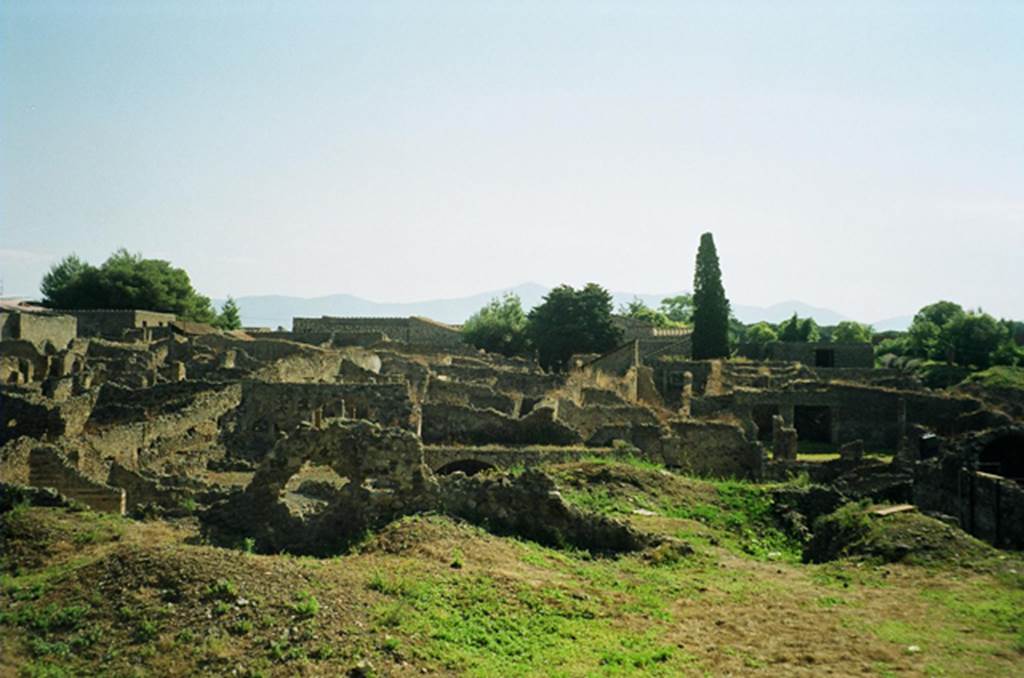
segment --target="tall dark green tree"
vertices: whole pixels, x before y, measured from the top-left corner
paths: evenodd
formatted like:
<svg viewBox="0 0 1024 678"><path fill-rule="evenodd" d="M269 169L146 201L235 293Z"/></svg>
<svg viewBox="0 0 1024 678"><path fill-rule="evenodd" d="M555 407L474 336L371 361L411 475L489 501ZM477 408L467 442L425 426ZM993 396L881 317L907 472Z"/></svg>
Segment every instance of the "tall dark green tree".
<svg viewBox="0 0 1024 678"><path fill-rule="evenodd" d="M613 299L607 290L594 283L590 283L578 291L567 285L556 287L544 298L544 302L529 312L526 334L537 352L540 364L546 368L562 369L573 354L582 353L603 353L615 347L622 336L612 322Z"/></svg>
<svg viewBox="0 0 1024 678"><path fill-rule="evenodd" d="M730 309L729 302L725 295L717 251L711 233L703 233L696 257L693 292L693 358L698 359L707 359L725 357L729 356L729 323Z"/></svg>

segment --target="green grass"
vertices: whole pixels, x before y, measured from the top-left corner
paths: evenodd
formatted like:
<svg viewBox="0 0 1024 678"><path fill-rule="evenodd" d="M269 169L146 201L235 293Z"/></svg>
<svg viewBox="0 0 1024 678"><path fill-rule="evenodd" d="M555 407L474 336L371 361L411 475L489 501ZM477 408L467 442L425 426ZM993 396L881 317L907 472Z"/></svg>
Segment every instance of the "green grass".
<svg viewBox="0 0 1024 678"><path fill-rule="evenodd" d="M445 670L484 676L501 676L546 673L552 675L586 672L611 674L640 671L648 675L674 675L693 663L693 656L660 641L660 634L653 630L638 632L616 627L595 604L556 587L533 587L480 574L467 577L455 575L422 580L415 586L390 582L376 587L391 592L391 599L378 605L374 614L380 627L414 636L424 641L411 650L417 658L438 664ZM638 600L639 610L662 605L662 601Z"/></svg>
<svg viewBox="0 0 1024 678"><path fill-rule="evenodd" d="M694 521L721 532L727 545L741 552L758 557L796 561L800 556L800 544L781 530L776 523L770 491L767 486L735 480L709 480L695 481L691 479L691 483L704 486L711 491L702 494L703 499L676 502L666 497L655 496L641 491L626 493L595 484L576 489L562 491L566 500L585 510L611 515L626 516L634 514L638 509L669 517ZM641 460L633 467L644 470L661 470L658 466ZM683 531L678 536L685 538L700 537L691 531ZM616 461L602 460L603 464L614 465Z"/></svg>
<svg viewBox="0 0 1024 678"><path fill-rule="evenodd" d="M1024 367L996 366L971 374L962 381L966 384L979 384L986 387L995 388L1024 390Z"/></svg>
<svg viewBox="0 0 1024 678"><path fill-rule="evenodd" d="M180 534L155 543L148 537L167 533L152 523L125 524L127 543L108 545L92 541L72 551L47 550L52 542L73 545L70 535L95 529L95 518L54 509L26 509L21 519L51 528L26 531L3 556L39 546L16 572L0 576L0 654L24 676L144 675L345 675L363 665L367 674L417 673L478 676L719 675L872 672L878 675L1010 675L1024 655L1024 568L1013 554L991 554L984 561L958 560L924 567L847 558L821 565L800 564L774 523L770 485L682 478L636 464L601 461L597 470L560 465L552 471L573 480L571 500L667 536L683 536L697 551L661 554L653 550L611 558L494 535L443 516L407 516L370 537L359 552L331 559L253 555L185 543ZM780 619L788 629L821 629L779 646ZM945 535L923 518L904 526ZM850 509L838 519L856 527L863 516ZM657 515L639 517L632 511L643 506Z"/></svg>

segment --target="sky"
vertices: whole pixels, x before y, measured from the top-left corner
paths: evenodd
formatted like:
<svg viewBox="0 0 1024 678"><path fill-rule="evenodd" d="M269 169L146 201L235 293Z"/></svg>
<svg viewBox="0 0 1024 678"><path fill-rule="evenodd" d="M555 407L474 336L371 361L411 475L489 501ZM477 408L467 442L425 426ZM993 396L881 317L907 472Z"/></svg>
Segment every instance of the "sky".
<svg viewBox="0 0 1024 678"><path fill-rule="evenodd" d="M613 290L656 293L690 289L700 233L714 233L727 294L735 303L761 305L796 299L867 321L911 313L943 298L1006 317L1024 318L1024 2L863 1L849 2L445 2L64 2L5 0L0 5L0 269L5 295L34 295L47 268L72 252L97 265L119 246L186 268L198 290L210 296L352 294L382 302L463 296L531 281L546 284L597 282Z"/></svg>

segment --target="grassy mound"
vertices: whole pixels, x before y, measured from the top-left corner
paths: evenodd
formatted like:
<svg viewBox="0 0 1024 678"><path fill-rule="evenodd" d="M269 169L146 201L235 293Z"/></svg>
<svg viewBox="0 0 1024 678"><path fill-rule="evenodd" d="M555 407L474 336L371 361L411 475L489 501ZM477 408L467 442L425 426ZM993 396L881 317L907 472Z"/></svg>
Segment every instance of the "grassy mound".
<svg viewBox="0 0 1024 678"><path fill-rule="evenodd" d="M850 503L815 521L813 537L805 548L804 557L808 562L825 562L839 558L854 557L876 559L886 563L901 562L913 565L936 566L980 566L998 556L998 551L961 530L933 518L911 511L882 516L872 514L868 503Z"/></svg>
<svg viewBox="0 0 1024 678"><path fill-rule="evenodd" d="M1024 561L1004 554L993 568L924 568L847 559L816 566L744 551L744 530L768 529L764 487L681 478L644 465L583 463L555 469L577 483L564 491L583 501L598 502L669 536L683 532L704 535L697 554L670 558L641 553L609 558L493 535L469 525L436 515L403 518L368 536L354 553L327 559L255 554L200 544L196 527L188 522L137 521L60 508L21 508L0 515L0 676L154 675L322 676L369 675L566 676L613 675L1012 675L1024 657Z"/></svg>
<svg viewBox="0 0 1024 678"><path fill-rule="evenodd" d="M671 473L661 467L641 461L625 462L602 460L592 460L550 467L549 471L556 479L567 501L586 509L628 519L642 529L668 533L679 538L716 545L722 543L740 552L762 558L798 560L800 545L777 520L770 487L741 481L696 479Z"/></svg>
<svg viewBox="0 0 1024 678"><path fill-rule="evenodd" d="M997 389L1012 389L1024 392L1024 368L1020 367L996 366L970 375L961 383L968 384L975 384L985 387Z"/></svg>

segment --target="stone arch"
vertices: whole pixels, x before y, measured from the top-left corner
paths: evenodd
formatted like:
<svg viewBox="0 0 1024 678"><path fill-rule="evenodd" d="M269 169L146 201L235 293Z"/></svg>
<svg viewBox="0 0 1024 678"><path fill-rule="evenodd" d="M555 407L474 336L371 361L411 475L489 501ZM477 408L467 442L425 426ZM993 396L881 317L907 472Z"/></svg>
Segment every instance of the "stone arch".
<svg viewBox="0 0 1024 678"><path fill-rule="evenodd" d="M497 468L494 464L471 458L465 458L452 461L445 464L434 472L438 475L449 475L456 472L463 472L468 476L472 476L482 471L493 470Z"/></svg>
<svg viewBox="0 0 1024 678"><path fill-rule="evenodd" d="M306 463L329 467L339 476L349 479L351 484L358 487L369 479L374 479L375 484L405 491L417 490L432 473L424 464L421 442L414 434L403 429L382 427L367 421L333 420L325 428L302 427L279 441L257 470L247 490L250 495L257 495L267 500L276 501L288 482Z"/></svg>

